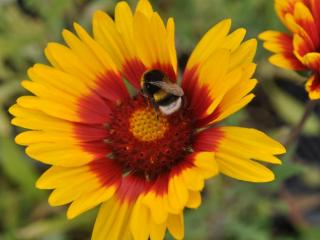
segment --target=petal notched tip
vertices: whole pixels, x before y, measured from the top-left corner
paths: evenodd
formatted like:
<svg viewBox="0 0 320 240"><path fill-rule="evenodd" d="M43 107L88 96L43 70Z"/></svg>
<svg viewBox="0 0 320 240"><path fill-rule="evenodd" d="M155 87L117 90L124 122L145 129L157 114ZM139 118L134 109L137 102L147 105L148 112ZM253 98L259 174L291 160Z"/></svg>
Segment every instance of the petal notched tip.
<svg viewBox="0 0 320 240"><path fill-rule="evenodd" d="M228 27L226 28L231 28L232 23L232 19L231 18L227 18L223 20L219 23L218 24L224 25Z"/></svg>
<svg viewBox="0 0 320 240"><path fill-rule="evenodd" d="M142 12L147 15L145 16L149 16L153 13L153 9L152 6L148 0L139 0L137 5L136 8L136 13L138 12Z"/></svg>

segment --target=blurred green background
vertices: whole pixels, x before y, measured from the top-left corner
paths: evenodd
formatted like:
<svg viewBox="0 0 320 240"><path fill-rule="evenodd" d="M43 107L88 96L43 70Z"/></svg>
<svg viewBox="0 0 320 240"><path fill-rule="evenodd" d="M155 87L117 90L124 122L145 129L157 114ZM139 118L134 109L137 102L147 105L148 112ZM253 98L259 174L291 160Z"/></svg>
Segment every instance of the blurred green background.
<svg viewBox="0 0 320 240"><path fill-rule="evenodd" d="M46 62L42 51L48 41L62 41L60 32L64 28L72 29L73 21L79 22L91 31L91 15L97 9L105 10L112 15L116 1L102 0L0 0L0 223L0 240L23 239L62 240L89 239L94 221L96 210L91 211L72 221L65 220L65 207L50 208L47 203L48 192L35 189L34 182L47 167L30 160L24 153L24 149L16 145L13 140L15 135L22 130L10 126L10 117L7 110L24 91L20 86L20 81L26 78L26 70L36 62ZM278 179L274 182L266 184L254 184L232 180L222 176L209 181L203 195L203 203L199 210L186 211L186 239L194 240L209 239L260 240L275 239L298 239L307 240L320 239L320 132L319 123L320 109L318 105L305 127L298 141L288 149L288 153L282 157L284 165L274 168ZM248 38L256 37L259 32L268 29L282 29L273 9L273 0L163 0L151 2L163 17L174 16L176 24L176 42L182 69L191 51L201 36L214 24L222 18L233 18L233 28L244 27L248 30ZM297 123L303 112L307 97L302 84L303 78L291 72L280 70L270 65L266 59L269 55L260 44L256 59L258 66L256 75L260 83L255 90L257 97L248 107L227 120L227 124L255 127L266 132L281 141L285 140L289 133L291 127ZM132 0L128 2L133 6L137 3Z"/></svg>

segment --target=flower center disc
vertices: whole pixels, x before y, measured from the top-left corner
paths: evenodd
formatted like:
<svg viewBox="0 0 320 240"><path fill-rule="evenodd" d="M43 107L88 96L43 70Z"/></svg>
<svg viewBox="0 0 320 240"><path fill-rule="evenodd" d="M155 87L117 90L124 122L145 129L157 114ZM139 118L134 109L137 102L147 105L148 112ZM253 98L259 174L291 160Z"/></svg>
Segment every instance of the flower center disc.
<svg viewBox="0 0 320 240"><path fill-rule="evenodd" d="M170 170L173 166L181 161L190 151L192 131L190 118L187 115L185 110L181 109L172 115L166 116L155 110L143 96L139 95L119 105L113 107L111 116L108 144L112 151L112 157L123 166L123 173L133 172L134 174L142 176L148 179L154 179L160 174Z"/></svg>
<svg viewBox="0 0 320 240"><path fill-rule="evenodd" d="M150 108L146 108L144 109L139 109L133 112L129 120L130 124L130 130L135 137L140 140L145 142L154 141L163 137L165 133L168 129L168 124L167 119L159 114L156 113L154 109Z"/></svg>

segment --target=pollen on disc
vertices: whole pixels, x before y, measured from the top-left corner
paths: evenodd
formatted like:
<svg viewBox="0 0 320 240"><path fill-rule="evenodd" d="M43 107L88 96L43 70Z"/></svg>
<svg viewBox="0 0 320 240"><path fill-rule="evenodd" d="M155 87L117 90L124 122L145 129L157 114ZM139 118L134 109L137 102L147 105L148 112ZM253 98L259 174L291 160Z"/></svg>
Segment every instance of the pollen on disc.
<svg viewBox="0 0 320 240"><path fill-rule="evenodd" d="M141 141L150 142L148 141L153 141L159 139L163 137L168 128L168 123L165 117L158 115L157 114L154 110L154 109L149 108L146 108L142 109L138 109L132 113L132 114L129 121L130 123L130 130L135 137Z"/></svg>

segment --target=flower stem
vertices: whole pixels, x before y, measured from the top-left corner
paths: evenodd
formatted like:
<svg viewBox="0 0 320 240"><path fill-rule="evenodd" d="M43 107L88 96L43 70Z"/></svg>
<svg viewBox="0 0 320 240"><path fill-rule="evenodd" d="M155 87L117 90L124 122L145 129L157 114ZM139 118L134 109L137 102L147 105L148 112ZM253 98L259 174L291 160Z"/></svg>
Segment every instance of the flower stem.
<svg viewBox="0 0 320 240"><path fill-rule="evenodd" d="M288 147L296 141L300 134L306 122L310 116L313 111L313 110L316 105L317 101L313 100L309 100L305 106L305 110L303 115L301 119L297 125L293 128L289 135L287 139L284 143L285 146Z"/></svg>

